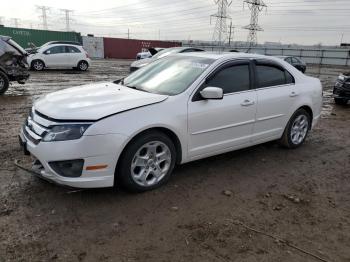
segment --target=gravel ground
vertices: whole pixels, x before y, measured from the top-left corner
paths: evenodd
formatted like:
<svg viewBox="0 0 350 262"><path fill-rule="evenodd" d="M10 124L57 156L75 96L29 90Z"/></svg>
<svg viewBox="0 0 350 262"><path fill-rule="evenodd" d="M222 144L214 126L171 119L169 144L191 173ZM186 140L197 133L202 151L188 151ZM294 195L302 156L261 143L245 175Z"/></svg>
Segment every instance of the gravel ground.
<svg viewBox="0 0 350 262"><path fill-rule="evenodd" d="M350 106L336 106L331 99L331 88L338 74L347 69L339 67L308 67L308 74L321 78L324 86L324 107L321 121L311 133L304 146L296 150L284 150L273 142L187 164L177 167L170 182L158 190L141 194L130 194L114 189L106 189L77 191L49 184L15 168L13 163L15 159L25 160L17 141L17 134L34 100L46 93L84 83L117 79L127 74L130 61L110 60L95 61L89 72L57 71L33 72L30 80L25 86L13 85L5 96L0 97L0 207L0 261L218 261L269 261L350 261Z"/></svg>

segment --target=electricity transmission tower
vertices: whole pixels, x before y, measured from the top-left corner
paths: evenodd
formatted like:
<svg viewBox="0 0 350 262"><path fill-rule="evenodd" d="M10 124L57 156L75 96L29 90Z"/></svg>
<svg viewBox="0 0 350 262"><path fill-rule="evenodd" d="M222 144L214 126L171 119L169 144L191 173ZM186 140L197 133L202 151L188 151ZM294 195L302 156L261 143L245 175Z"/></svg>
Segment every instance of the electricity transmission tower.
<svg viewBox="0 0 350 262"><path fill-rule="evenodd" d="M19 18L12 18L13 23L15 28L18 28L19 26Z"/></svg>
<svg viewBox="0 0 350 262"><path fill-rule="evenodd" d="M228 0L214 0L215 4L218 6L218 10L216 14L212 14L210 18L215 17L216 19L215 29L214 30L212 40L213 38L213 42L217 43L220 47L221 46L225 43L227 36L227 19L231 19L231 17L227 15L227 10L229 6L230 6L232 2L229 3Z"/></svg>
<svg viewBox="0 0 350 262"><path fill-rule="evenodd" d="M247 42L249 46L252 46L257 44L257 32L259 31L263 31L262 27L259 26L258 22L258 18L259 14L263 9L267 7L263 0L245 0L244 3L247 3L251 12L250 24L242 28L249 30L249 32Z"/></svg>
<svg viewBox="0 0 350 262"><path fill-rule="evenodd" d="M61 9L62 12L64 12L65 16L66 30L67 32L71 30L70 25L70 21L72 20L70 14L73 13L73 10L65 9Z"/></svg>
<svg viewBox="0 0 350 262"><path fill-rule="evenodd" d="M47 16L47 11L51 10L50 9L50 7L44 6L37 6L37 8L40 12L41 10L41 16L40 16L42 19L42 25L44 30L47 30L48 29Z"/></svg>

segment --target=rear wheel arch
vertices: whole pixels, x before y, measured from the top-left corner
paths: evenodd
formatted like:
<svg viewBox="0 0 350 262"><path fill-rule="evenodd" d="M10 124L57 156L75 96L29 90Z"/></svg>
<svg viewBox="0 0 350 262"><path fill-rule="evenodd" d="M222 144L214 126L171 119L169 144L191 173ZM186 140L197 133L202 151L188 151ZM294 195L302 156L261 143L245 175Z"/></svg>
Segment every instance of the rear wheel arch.
<svg viewBox="0 0 350 262"><path fill-rule="evenodd" d="M299 110L299 109L303 109L309 114L311 123L310 124L310 129L312 128L313 116L314 118L313 112L311 107L307 105L305 105L303 106L298 108L295 112Z"/></svg>
<svg viewBox="0 0 350 262"><path fill-rule="evenodd" d="M79 61L77 65L77 68L80 70L85 71L89 68L89 64L88 61L87 61L83 59ZM86 69L83 69L80 67L82 63L85 63L86 65Z"/></svg>

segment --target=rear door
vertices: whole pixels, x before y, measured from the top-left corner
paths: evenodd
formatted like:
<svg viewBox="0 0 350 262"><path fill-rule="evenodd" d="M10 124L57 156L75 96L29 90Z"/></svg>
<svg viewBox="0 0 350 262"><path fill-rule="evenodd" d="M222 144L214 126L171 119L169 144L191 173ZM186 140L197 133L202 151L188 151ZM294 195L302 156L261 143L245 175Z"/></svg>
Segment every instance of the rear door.
<svg viewBox="0 0 350 262"><path fill-rule="evenodd" d="M260 60L262 61L255 61L255 68L257 99L257 107L256 122L254 128L253 142L261 141L262 142L279 138L282 134L286 125L289 120L290 111L294 108L294 105L299 94L294 78L290 73L277 63L270 61Z"/></svg>
<svg viewBox="0 0 350 262"><path fill-rule="evenodd" d="M76 67L81 59L82 55L82 53L77 47L73 46L66 46L67 58L67 66Z"/></svg>
<svg viewBox="0 0 350 262"><path fill-rule="evenodd" d="M49 48L43 52L45 65L48 67L60 67L64 66L67 59L66 56L66 51L65 46L61 45L57 45L59 46L54 46Z"/></svg>
<svg viewBox="0 0 350 262"><path fill-rule="evenodd" d="M238 61L228 63L220 67L211 75L206 80L197 91L191 100L188 105L189 146L189 157L192 159L227 151L250 144L255 119L256 107L256 91L251 89L251 66L249 61ZM222 100L205 100L200 96L199 92L209 86L222 88L224 92L224 96Z"/></svg>

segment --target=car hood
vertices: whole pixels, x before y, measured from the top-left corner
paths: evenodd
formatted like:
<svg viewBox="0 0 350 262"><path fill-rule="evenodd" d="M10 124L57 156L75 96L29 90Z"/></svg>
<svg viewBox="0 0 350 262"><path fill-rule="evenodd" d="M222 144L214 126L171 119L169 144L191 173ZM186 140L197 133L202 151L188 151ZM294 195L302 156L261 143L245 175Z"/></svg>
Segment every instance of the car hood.
<svg viewBox="0 0 350 262"><path fill-rule="evenodd" d="M139 60L132 63L131 66L132 67L140 68L147 65L152 62L156 60L153 58L144 58L146 59Z"/></svg>
<svg viewBox="0 0 350 262"><path fill-rule="evenodd" d="M34 109L40 113L57 120L97 120L105 117L111 115L132 109L160 102L164 101L169 96L163 95L155 94L133 89L120 85L108 82L106 83L90 84L67 89L49 94L38 100L34 105Z"/></svg>

